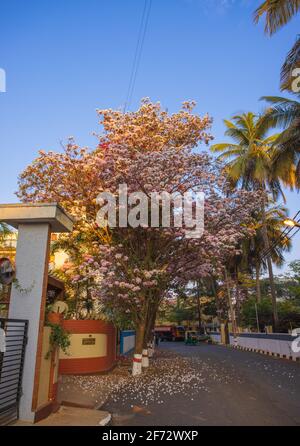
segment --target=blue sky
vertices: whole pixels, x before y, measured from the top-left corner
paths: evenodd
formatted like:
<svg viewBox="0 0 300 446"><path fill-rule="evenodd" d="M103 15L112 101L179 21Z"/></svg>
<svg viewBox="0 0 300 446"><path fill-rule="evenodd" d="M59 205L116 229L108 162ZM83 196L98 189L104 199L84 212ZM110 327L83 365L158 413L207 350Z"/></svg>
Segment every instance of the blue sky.
<svg viewBox="0 0 300 446"><path fill-rule="evenodd" d="M81 145L93 146L96 142L91 132L99 130L95 109L123 107L125 100L144 1L137 0L0 0L0 68L5 69L7 77L7 93L0 93L0 129L1 175L0 202L16 202L17 176L34 158L38 150L61 150L60 143L72 134ZM147 96L159 102L171 112L177 110L183 100L196 99L198 113L208 112L214 119L213 132L216 142L222 141L224 129L222 120L235 113L250 110L260 112L264 104L258 100L263 95L279 94L279 77L280 67L298 32L299 16L272 38L264 36L262 25L254 26L252 19L253 11L263 0L153 0L150 18L131 108L136 109L141 98ZM291 216L300 209L299 194L287 193ZM287 256L287 261L299 257L300 233L294 240L293 252Z"/></svg>

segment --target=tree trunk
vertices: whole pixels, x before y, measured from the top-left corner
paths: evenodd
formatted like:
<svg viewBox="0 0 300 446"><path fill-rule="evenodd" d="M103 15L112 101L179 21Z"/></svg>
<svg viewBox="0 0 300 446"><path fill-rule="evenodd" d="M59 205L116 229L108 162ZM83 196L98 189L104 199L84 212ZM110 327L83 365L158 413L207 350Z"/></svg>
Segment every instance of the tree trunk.
<svg viewBox="0 0 300 446"><path fill-rule="evenodd" d="M144 337L143 350L143 356L142 367L149 367L149 362L148 357L152 357L153 353L153 332L155 324L157 313L159 307L160 301L160 297L156 297L152 303L148 308L147 315L146 325ZM151 342L151 348L149 345Z"/></svg>
<svg viewBox="0 0 300 446"><path fill-rule="evenodd" d="M276 332L276 328L278 324L278 314L277 310L276 291L274 281L272 262L270 251L270 245L267 231L266 220L265 206L263 204L262 209L263 223L262 232L265 248L267 252L266 256L269 275L270 287L272 303L273 317L273 328L274 332Z"/></svg>
<svg viewBox="0 0 300 446"><path fill-rule="evenodd" d="M273 270L271 257L269 256L267 260L269 275L271 294L272 301L273 317L273 326L274 332L276 332L276 328L278 324L278 313L277 308L276 291L275 287L274 280Z"/></svg>
<svg viewBox="0 0 300 446"><path fill-rule="evenodd" d="M239 326L240 326L240 322L241 304L241 300L242 290L240 286L238 276L236 278L235 292L236 290L236 304L235 319L236 327L237 331Z"/></svg>
<svg viewBox="0 0 300 446"><path fill-rule="evenodd" d="M148 344L148 343L152 338L152 332L154 327L157 311L155 306L151 312L147 312L149 313L147 317L145 332L144 339L143 347L146 348Z"/></svg>
<svg viewBox="0 0 300 446"><path fill-rule="evenodd" d="M232 302L230 288L229 284L228 275L226 267L224 268L225 272L225 279L227 291L229 308L231 319L232 326L233 330L234 337L236 337L236 323L234 310Z"/></svg>
<svg viewBox="0 0 300 446"><path fill-rule="evenodd" d="M215 280L212 276L211 279L211 288L213 295L215 299L216 304L217 316L219 324L222 322L222 310L218 296L216 286Z"/></svg>
<svg viewBox="0 0 300 446"><path fill-rule="evenodd" d="M142 367L145 368L149 367L149 343L151 336L153 322L153 318L154 316L152 311L151 313L148 309L144 335L143 345L142 356ZM155 313L155 318L156 316L156 311Z"/></svg>
<svg viewBox="0 0 300 446"><path fill-rule="evenodd" d="M260 277L260 270L261 266L259 261L257 259L255 267L256 273L256 277L255 275L256 281L256 299L257 303L260 303L261 301L261 294Z"/></svg>
<svg viewBox="0 0 300 446"><path fill-rule="evenodd" d="M133 361L132 375L134 376L139 375L142 373L142 355L144 339L145 331L145 322L143 321L139 323L139 324L136 328L136 332L135 349Z"/></svg>
<svg viewBox="0 0 300 446"><path fill-rule="evenodd" d="M201 299L200 292L200 284L198 280L197 285L197 298L198 316L198 325L199 333L202 334L203 334L202 325L202 315L201 302L200 297Z"/></svg>

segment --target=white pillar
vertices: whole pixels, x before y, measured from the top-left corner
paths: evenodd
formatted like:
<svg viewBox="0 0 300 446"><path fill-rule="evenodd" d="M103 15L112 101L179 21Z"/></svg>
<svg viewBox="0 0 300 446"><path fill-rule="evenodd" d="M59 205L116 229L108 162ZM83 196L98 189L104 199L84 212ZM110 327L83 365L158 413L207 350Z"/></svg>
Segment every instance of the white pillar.
<svg viewBox="0 0 300 446"><path fill-rule="evenodd" d="M48 273L50 236L51 231L57 233L73 231L73 219L56 203L22 203L0 205L0 221L8 224L19 230L16 255L16 270L17 286L13 283L11 294L9 312L9 318L28 320L28 342L26 347L22 385L23 391L20 402L20 419L33 422L37 408L42 347Z"/></svg>
<svg viewBox="0 0 300 446"><path fill-rule="evenodd" d="M14 319L26 319L29 321L28 326L28 342L26 348L22 386L22 396L20 402L20 419L27 421L34 421L34 412L38 390L41 354L42 333L44 322L45 305L48 269L48 257L50 228L49 224L20 224L18 228L19 232L18 235L16 259L16 276L18 286L13 285L12 287L9 311L9 318ZM20 290L19 288L25 289L25 291Z"/></svg>
<svg viewBox="0 0 300 446"><path fill-rule="evenodd" d="M148 357L151 358L153 357L154 351L155 340L154 339L148 343Z"/></svg>
<svg viewBox="0 0 300 446"><path fill-rule="evenodd" d="M148 349L143 349L142 352L142 367L145 368L149 367L149 366Z"/></svg>
<svg viewBox="0 0 300 446"><path fill-rule="evenodd" d="M140 354L134 354L133 361L132 375L134 376L139 375L142 373L142 355Z"/></svg>

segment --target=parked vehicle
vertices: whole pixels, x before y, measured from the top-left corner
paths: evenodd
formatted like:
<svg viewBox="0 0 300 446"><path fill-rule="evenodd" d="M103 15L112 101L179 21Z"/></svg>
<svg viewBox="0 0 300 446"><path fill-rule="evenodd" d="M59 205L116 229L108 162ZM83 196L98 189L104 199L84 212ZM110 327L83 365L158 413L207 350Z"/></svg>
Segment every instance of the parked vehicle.
<svg viewBox="0 0 300 446"><path fill-rule="evenodd" d="M159 326L155 327L154 331L156 336L161 340L159 341L183 341L185 338L185 331L184 327L180 326L176 326L170 325L171 326L164 325L166 326Z"/></svg>
<svg viewBox="0 0 300 446"><path fill-rule="evenodd" d="M210 336L209 336L206 334L202 334L196 331L191 331L193 330L189 331L186 331L185 334L185 344L188 345L196 345L201 342L205 342L210 340Z"/></svg>

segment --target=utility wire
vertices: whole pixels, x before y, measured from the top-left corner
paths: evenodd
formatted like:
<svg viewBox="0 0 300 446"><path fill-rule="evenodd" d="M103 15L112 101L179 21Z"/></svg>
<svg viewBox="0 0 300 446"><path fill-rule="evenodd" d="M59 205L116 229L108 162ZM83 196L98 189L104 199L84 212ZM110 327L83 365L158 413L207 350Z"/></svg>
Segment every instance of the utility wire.
<svg viewBox="0 0 300 446"><path fill-rule="evenodd" d="M126 99L124 107L125 112L128 105L131 89L133 81L134 74L140 47L143 31L145 18L146 16L147 4L147 0L144 1L144 6L140 25L137 42L134 55L133 64L130 76L129 84L128 86Z"/></svg>
<svg viewBox="0 0 300 446"><path fill-rule="evenodd" d="M135 86L138 71L144 44L147 29L148 25L151 8L152 0L144 0L144 6L138 36L134 57L133 62L129 83L127 91L126 100L124 106L124 113L130 107Z"/></svg>
<svg viewBox="0 0 300 446"><path fill-rule="evenodd" d="M279 242L279 241L285 237L289 237L287 236L296 228L294 227L289 227L287 226L281 233L281 235L273 242L269 248L264 250L262 253L263 257L265 257ZM294 216L293 220L297 223L300 223L300 216L298 220L296 220L296 219L300 211Z"/></svg>
<svg viewBox="0 0 300 446"><path fill-rule="evenodd" d="M264 250L261 255L260 258L262 260L268 256L270 256L272 252L273 249L278 245L281 240L285 238L288 240L289 240L293 237L294 233L290 238L289 235L295 228L296 227L292 227L288 229L287 232L282 232L282 233L269 247L269 248ZM300 224L300 220L296 222Z"/></svg>
<svg viewBox="0 0 300 446"><path fill-rule="evenodd" d="M300 229L295 226L293 227L287 227L282 231L280 236L275 240L267 250L263 251L260 257L261 261L262 260L266 257L271 254L272 250L277 246L281 239L285 237L289 240L290 240L297 234ZM298 217L300 213L300 211L298 211L294 217L293 219L296 223L300 223L300 216ZM289 234L296 228L296 232L289 237Z"/></svg>
<svg viewBox="0 0 300 446"><path fill-rule="evenodd" d="M289 241L298 231L297 228L297 226L293 226L289 228L288 227L282 232L281 236L280 236L275 240L274 241L270 247L265 253L265 255L269 253L270 255L270 253L275 246L278 245L279 241L285 237L287 237ZM297 216L299 213L299 211L293 219L296 223L300 223L300 216L297 220ZM296 230L296 231L290 238L289 235L290 233L294 231L295 228Z"/></svg>

